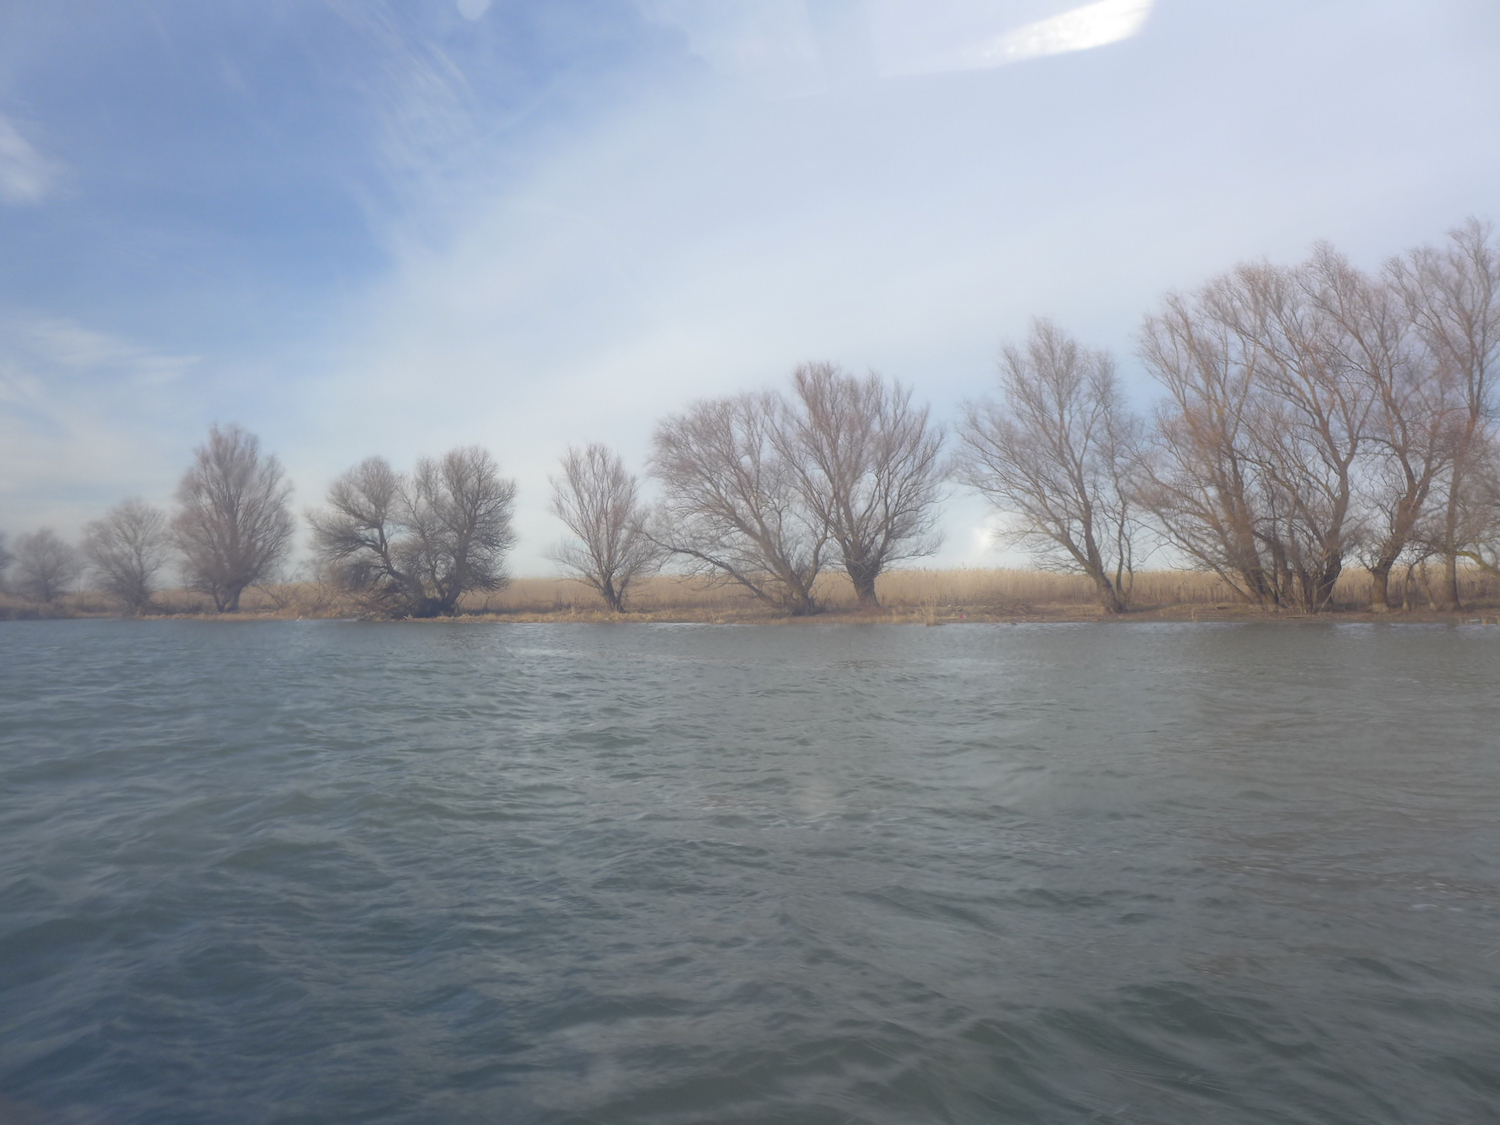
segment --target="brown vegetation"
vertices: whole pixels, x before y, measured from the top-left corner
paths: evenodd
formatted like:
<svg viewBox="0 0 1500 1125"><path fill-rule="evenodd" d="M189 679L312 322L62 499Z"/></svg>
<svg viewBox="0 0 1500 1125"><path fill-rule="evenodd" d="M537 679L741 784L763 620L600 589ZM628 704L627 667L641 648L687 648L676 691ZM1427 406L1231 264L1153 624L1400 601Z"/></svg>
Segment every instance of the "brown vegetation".
<svg viewBox="0 0 1500 1125"><path fill-rule="evenodd" d="M1093 582L1085 575L1013 569L952 568L891 571L879 579L880 610L861 610L852 583L841 572L821 575L816 593L827 609L816 618L789 616L740 589L676 575L658 575L637 581L630 612L616 615L602 608L596 591L577 579L536 577L512 579L502 590L466 594L458 609L458 620L481 621L774 623L779 621L901 623L1134 620L1301 620L1295 613L1269 619L1236 597L1231 586L1214 575L1187 571L1139 571L1135 578L1133 611L1123 615L1104 614ZM1445 578L1439 565L1397 573L1391 583L1393 602L1409 610L1402 618L1417 621L1500 620L1500 578L1469 566L1458 569L1460 593L1471 610L1459 613L1438 609ZM370 616L366 603L329 582L305 581L252 587L244 592L240 616L247 619L358 618ZM102 616L115 613L114 602L97 591L70 595L50 609L0 594L0 619L45 616ZM1344 573L1334 590L1333 611L1339 619L1369 620L1370 575L1362 570ZM200 592L176 588L155 596L150 613L174 617L216 617L213 606Z"/></svg>

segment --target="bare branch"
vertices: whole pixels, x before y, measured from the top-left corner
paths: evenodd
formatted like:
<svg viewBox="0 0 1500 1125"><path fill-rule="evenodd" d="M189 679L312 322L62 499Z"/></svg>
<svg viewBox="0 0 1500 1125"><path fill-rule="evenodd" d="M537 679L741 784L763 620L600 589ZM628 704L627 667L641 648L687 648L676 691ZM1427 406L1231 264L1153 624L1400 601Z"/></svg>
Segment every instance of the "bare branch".
<svg viewBox="0 0 1500 1125"><path fill-rule="evenodd" d="M139 499L132 499L119 504L100 519L89 524L85 533L84 552L90 561L96 580L104 591L118 600L131 613L140 614L149 607L155 588L155 578L167 563L170 555L170 540L167 518L163 512Z"/></svg>
<svg viewBox="0 0 1500 1125"><path fill-rule="evenodd" d="M793 471L805 504L830 534L862 608L877 607L875 581L893 562L933 554L941 543L935 532L942 477L940 458L944 432L929 420L929 409L912 406L910 389L896 383L889 386L875 374L859 380L828 363L801 365L794 374L795 404L780 412L771 436L782 459Z"/></svg>
<svg viewBox="0 0 1500 1125"><path fill-rule="evenodd" d="M211 595L219 612L237 612L243 589L272 576L289 551L295 526L287 504L291 488L275 455L261 455L258 438L236 425L223 429L213 426L206 442L195 450L195 460L176 491L179 509L171 524L176 545L185 557L184 570L189 587Z"/></svg>
<svg viewBox="0 0 1500 1125"><path fill-rule="evenodd" d="M645 530L646 512L639 498L639 484L635 475L627 472L620 457L601 444L593 443L581 449L570 446L562 461L563 477L551 479L552 495L549 510L566 525L578 541L557 546L549 555L575 576L595 589L613 612L623 612L631 583L657 566L661 553Z"/></svg>
<svg viewBox="0 0 1500 1125"><path fill-rule="evenodd" d="M49 528L17 538L15 553L16 578L14 587L21 595L39 603L51 606L73 588L83 571L83 563L78 551Z"/></svg>
<svg viewBox="0 0 1500 1125"><path fill-rule="evenodd" d="M329 489L326 509L308 513L318 558L344 588L362 595L371 612L400 616L456 615L461 596L471 590L493 590L505 585L504 559L516 542L511 521L517 486L513 480L501 477L491 455L473 445L451 451L439 459L421 458L411 476L398 475L383 458L369 458L337 479Z"/></svg>
<svg viewBox="0 0 1500 1125"><path fill-rule="evenodd" d="M1129 595L1136 531L1127 477L1139 453L1139 424L1120 400L1112 359L1105 353L1085 350L1051 321L1037 320L1025 347L1005 346L1000 371L1006 403L968 403L954 467L959 479L988 499L996 511L1014 519L1010 539L1029 548L1036 559L1087 575L1095 584L1102 608L1109 614L1124 611Z"/></svg>
<svg viewBox="0 0 1500 1125"><path fill-rule="evenodd" d="M776 395L761 394L701 402L659 424L654 436L650 470L663 486L663 499L650 524L649 535L659 548L681 561L690 573L737 584L762 599L796 616L818 611L813 584L822 567L829 536L826 524L806 503L794 469L776 449L773 430L784 405Z"/></svg>

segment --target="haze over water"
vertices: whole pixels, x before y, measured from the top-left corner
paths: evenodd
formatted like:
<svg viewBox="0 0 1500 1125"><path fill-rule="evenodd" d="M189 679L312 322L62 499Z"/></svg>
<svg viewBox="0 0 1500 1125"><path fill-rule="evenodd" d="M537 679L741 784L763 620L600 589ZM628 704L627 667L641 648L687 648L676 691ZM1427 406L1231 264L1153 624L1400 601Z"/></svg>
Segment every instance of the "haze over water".
<svg viewBox="0 0 1500 1125"><path fill-rule="evenodd" d="M1500 1096L1500 628L1347 625L865 626L774 627L52 621L6 624L0 676L0 1096L0 1119L68 1123L818 1123L1015 1122L1416 1123L1493 1121Z"/></svg>

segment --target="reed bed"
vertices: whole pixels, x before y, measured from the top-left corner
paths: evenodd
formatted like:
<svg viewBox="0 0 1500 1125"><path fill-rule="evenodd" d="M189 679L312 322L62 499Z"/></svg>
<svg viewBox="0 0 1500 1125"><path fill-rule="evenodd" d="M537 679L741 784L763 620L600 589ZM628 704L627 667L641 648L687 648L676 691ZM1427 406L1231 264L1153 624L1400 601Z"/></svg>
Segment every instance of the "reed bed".
<svg viewBox="0 0 1500 1125"><path fill-rule="evenodd" d="M995 568L913 569L894 571L880 578L877 590L882 606L876 619L910 622L1001 619L1089 619L1101 616L1091 583L1080 576L1034 570ZM626 621L764 621L781 619L779 613L738 587L663 573L632 586ZM610 621L623 619L606 611L597 595L583 582L559 577L515 578L499 591L472 593L461 604L462 613L470 619ZM1264 616L1241 602L1230 587L1212 574L1157 569L1136 574L1131 596L1131 608L1141 614L1173 617ZM358 600L324 583L305 581L253 587L243 595L241 618L360 618L366 612ZM102 594L82 591L51 607L31 605L13 596L0 594L0 619L113 615L117 612ZM1484 619L1500 606L1500 579L1471 568L1459 572L1464 604ZM154 601L155 616L215 616L210 600L188 589L163 590ZM819 579L817 593L828 614L839 618L858 611L853 588L843 574L826 574ZM1344 573L1336 590L1334 611L1361 611L1369 604L1370 578L1361 568ZM1435 573L1412 575L1409 607L1423 614L1432 612ZM1407 594L1406 575L1392 576L1392 602L1398 605Z"/></svg>

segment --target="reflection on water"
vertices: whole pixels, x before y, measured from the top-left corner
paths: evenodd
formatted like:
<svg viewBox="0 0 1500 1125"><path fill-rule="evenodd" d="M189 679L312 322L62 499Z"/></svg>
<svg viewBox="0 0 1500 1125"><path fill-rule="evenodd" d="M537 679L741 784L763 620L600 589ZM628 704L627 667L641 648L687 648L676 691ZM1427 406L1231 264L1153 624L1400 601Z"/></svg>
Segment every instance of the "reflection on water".
<svg viewBox="0 0 1500 1125"><path fill-rule="evenodd" d="M0 682L0 1096L0 1122L1228 1122L1478 1122L1500 1105L1500 692L1500 630L1435 627L1103 625L796 628L43 622L6 624Z"/></svg>

